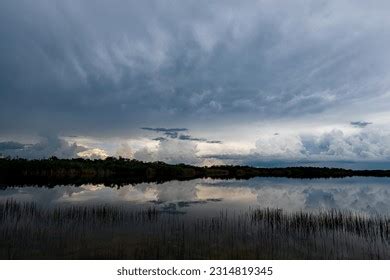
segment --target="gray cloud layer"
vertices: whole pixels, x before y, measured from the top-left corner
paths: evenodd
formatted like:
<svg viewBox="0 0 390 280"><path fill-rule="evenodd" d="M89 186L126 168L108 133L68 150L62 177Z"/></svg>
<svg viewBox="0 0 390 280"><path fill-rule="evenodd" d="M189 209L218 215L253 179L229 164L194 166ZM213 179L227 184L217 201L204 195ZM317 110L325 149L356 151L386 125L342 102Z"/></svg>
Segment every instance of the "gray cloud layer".
<svg viewBox="0 0 390 280"><path fill-rule="evenodd" d="M320 1L231 1L163 1L109 1L3 0L0 5L0 131L9 134L52 130L56 132L118 135L128 133L143 125L179 125L183 123L200 123L210 119L222 122L261 119L276 119L281 117L320 113L329 109L367 100L383 94L388 89L390 58L387 54L390 35L388 11L390 7L389 1L360 2L344 0Z"/></svg>
<svg viewBox="0 0 390 280"><path fill-rule="evenodd" d="M231 140L220 136L233 135L236 142L229 150L246 146L250 154L230 154L214 147L214 158L250 163L268 160L341 160L389 161L390 157L387 127L390 81L388 48L390 41L390 1L314 0L297 0L289 2L276 0L243 1L154 1L88 0L72 1L50 0L2 0L0 6L0 139L13 139L14 135L29 136L50 133L54 135L77 135L83 137L120 139L125 144L119 148L118 154L146 159L155 159L199 164L202 145L227 143ZM13 141L0 143L1 153L18 156L39 157L50 154L70 157L81 152L87 156L104 155L102 150L81 151L82 146L53 137L36 144L26 145ZM270 139L260 138L250 151L255 139L232 128L250 126L257 122L271 126L277 122ZM159 142L157 151L146 145L127 146L124 139L138 139L147 131L158 134L151 137ZM327 128L307 134L308 127L315 127L314 120ZM285 136L287 121L294 125L295 135ZM255 126L246 129L257 136ZM345 131L334 123L350 126Z"/></svg>

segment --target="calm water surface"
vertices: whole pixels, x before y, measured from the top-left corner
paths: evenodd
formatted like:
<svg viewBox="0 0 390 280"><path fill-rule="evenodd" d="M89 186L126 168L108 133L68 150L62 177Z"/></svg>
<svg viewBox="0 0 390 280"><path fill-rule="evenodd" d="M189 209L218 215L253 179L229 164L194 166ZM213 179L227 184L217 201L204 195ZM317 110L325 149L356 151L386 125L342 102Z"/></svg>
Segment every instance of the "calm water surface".
<svg viewBox="0 0 390 280"><path fill-rule="evenodd" d="M0 190L0 201L11 199L18 201L33 201L42 206L51 207L74 205L106 204L123 205L136 208L149 207L155 207L162 211L190 216L212 216L217 215L222 211L231 211L239 213L250 208L280 208L287 212L304 211L316 211L328 209L338 209L351 211L369 215L390 215L390 178L368 178L355 177L339 179L306 179L268 178L255 178L248 180L224 180L202 179L181 182L173 181L161 184L147 183L116 188L105 187L104 185L83 185L78 187L70 185L51 188L32 187L12 187Z"/></svg>

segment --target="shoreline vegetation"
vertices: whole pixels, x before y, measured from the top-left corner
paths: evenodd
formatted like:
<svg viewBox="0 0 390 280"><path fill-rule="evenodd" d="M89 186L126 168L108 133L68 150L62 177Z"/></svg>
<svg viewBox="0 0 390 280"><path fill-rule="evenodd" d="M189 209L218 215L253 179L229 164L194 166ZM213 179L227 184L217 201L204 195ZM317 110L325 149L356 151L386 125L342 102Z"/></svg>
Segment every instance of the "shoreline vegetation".
<svg viewBox="0 0 390 280"><path fill-rule="evenodd" d="M204 217L193 219L173 214L161 212L153 208L136 210L114 205L76 206L45 208L32 202L19 202L12 200L0 202L0 259L390 259L390 218L380 216L369 217L342 211L332 210L316 213L295 212L287 213L279 209L249 209L233 215L222 210L216 217Z"/></svg>
<svg viewBox="0 0 390 280"><path fill-rule="evenodd" d="M259 168L247 166L236 166L228 165L201 167L183 164L169 164L162 162L145 162L121 158L110 157L104 160L98 159L93 160L80 158L70 159L60 159L53 157L48 159L35 160L3 158L0 159L0 186L25 185L31 184L52 186L69 184L78 185L89 183L102 184L109 186L117 186L147 182L155 182L159 183L174 180L189 180L201 178L226 179L249 179L255 177L317 178L339 178L356 176L373 177L390 177L390 170L356 170L336 168L316 167Z"/></svg>

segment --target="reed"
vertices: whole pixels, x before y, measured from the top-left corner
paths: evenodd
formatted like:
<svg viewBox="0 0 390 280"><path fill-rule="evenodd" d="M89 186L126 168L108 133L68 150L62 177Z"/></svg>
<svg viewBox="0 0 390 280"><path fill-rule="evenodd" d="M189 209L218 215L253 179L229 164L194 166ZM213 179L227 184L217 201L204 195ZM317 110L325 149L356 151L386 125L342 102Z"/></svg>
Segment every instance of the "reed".
<svg viewBox="0 0 390 280"><path fill-rule="evenodd" d="M0 203L0 259L7 259L390 259L390 218L381 216L369 217L350 212L333 210L316 213L297 212L293 213L286 213L278 209L251 209L238 213L223 211L215 217L190 218L185 215L178 215L159 211L155 208L141 209L131 209L125 206L102 205L94 206L66 206L50 208L42 207L34 203L26 203L10 200Z"/></svg>

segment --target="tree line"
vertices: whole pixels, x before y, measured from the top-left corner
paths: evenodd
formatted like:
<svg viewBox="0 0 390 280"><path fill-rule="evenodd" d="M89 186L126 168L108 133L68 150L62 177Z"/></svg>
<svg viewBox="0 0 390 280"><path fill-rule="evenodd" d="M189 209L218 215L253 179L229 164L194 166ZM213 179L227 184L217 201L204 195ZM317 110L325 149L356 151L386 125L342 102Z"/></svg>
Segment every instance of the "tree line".
<svg viewBox="0 0 390 280"><path fill-rule="evenodd" d="M127 184L145 182L162 182L172 180L187 180L207 177L212 178L229 179L233 178L240 179L248 179L254 177L276 177L299 178L338 178L354 176L363 176L390 177L390 170L356 170L336 168L316 167L259 168L248 166L219 165L219 166L202 167L183 164L169 164L162 162L145 162L133 159L109 157L105 159L85 159L81 158L67 159L61 159L54 157L46 159L34 160L30 160L19 158L4 158L0 159L0 184L66 184L103 183L107 185Z"/></svg>

